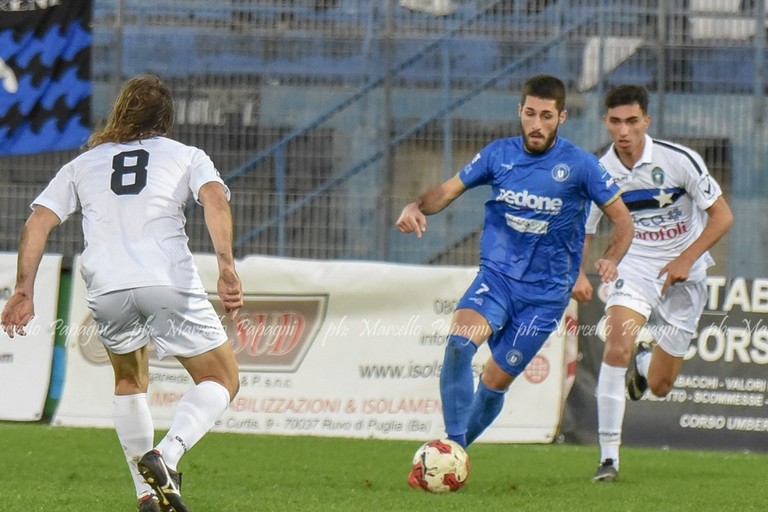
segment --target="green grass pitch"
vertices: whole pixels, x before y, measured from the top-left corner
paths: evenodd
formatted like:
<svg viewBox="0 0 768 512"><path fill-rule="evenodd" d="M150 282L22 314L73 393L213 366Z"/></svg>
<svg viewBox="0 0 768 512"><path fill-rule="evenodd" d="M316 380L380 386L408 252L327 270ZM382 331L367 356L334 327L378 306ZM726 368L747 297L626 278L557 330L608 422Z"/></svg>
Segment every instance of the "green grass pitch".
<svg viewBox="0 0 768 512"><path fill-rule="evenodd" d="M407 487L406 478L418 442L270 436L210 433L182 461L185 500L194 512L318 511L322 512L451 511L472 512L649 511L768 511L765 476L768 471L768 454L725 452L623 448L620 480L614 483L591 483L598 460L597 446L478 444L469 449L473 469L465 487L456 493L433 495ZM40 424L0 423L0 510L4 512L119 512L136 510L133 488L113 430L52 427Z"/></svg>

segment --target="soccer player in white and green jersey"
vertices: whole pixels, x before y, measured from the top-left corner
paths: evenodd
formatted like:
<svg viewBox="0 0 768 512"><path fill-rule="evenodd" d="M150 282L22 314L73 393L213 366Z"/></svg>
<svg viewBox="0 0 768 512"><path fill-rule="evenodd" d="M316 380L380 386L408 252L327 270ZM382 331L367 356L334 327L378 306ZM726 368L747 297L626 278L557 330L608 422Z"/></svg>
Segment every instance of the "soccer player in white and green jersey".
<svg viewBox="0 0 768 512"><path fill-rule="evenodd" d="M614 481L618 475L622 426L626 403L624 391L633 400L639 400L648 387L659 398L668 393L681 369L683 361L705 305L707 268L715 264L708 251L730 228L733 217L719 185L711 176L700 155L685 146L651 138L647 133L650 122L647 91L642 86L622 85L606 94L604 123L614 141L600 161L621 188L623 200L631 212L635 230L634 240L618 268L619 278L609 285L606 306L606 343L597 385L598 429L601 457L594 481ZM574 298L586 301L593 291L583 271L574 290ZM593 209L587 224L586 253L601 216L599 210ZM635 343L644 326L656 342L652 349L644 343Z"/></svg>

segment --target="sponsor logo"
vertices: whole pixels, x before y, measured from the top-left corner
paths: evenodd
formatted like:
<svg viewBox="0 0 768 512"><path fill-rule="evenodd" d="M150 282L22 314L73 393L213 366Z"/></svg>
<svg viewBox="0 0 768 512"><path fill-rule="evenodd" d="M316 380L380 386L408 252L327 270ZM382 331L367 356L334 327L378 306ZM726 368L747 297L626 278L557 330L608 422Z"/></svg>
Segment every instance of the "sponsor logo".
<svg viewBox="0 0 768 512"><path fill-rule="evenodd" d="M524 376L531 384L539 384L545 380L550 375L550 362L544 355L536 355L526 367L524 371Z"/></svg>
<svg viewBox="0 0 768 512"><path fill-rule="evenodd" d="M621 289L623 287L624 283L623 279L618 279L615 284L615 288L617 289Z"/></svg>
<svg viewBox="0 0 768 512"><path fill-rule="evenodd" d="M571 172L570 168L567 164L561 163L553 167L551 171L551 175L553 179L557 182L563 182L567 180Z"/></svg>
<svg viewBox="0 0 768 512"><path fill-rule="evenodd" d="M232 342L239 369L247 371L270 371L295 372L314 341L325 319L328 299L327 295L299 295L295 296L257 296L245 297L243 306L238 314L237 324L233 325L228 316L224 315L224 326L228 336ZM212 302L219 315L225 313L217 297Z"/></svg>
<svg viewBox="0 0 768 512"><path fill-rule="evenodd" d="M505 216L506 222L509 227L521 233L546 234L548 230L548 221L533 219L528 219L516 216L506 213Z"/></svg>
<svg viewBox="0 0 768 512"><path fill-rule="evenodd" d="M327 295L308 295L284 296L270 295L266 296L244 296L244 306L239 310L236 325L225 312L217 295L209 298L220 319L232 345L240 370L268 372L295 372L299 367L325 320L328 299ZM78 346L84 358L93 364L109 364L107 351L98 339L98 330L90 314L85 320L78 339ZM150 365L156 367L179 368L179 363L173 358L158 360L154 343L150 341L147 347ZM188 332L193 336L195 327L169 324L168 329L180 333Z"/></svg>
<svg viewBox="0 0 768 512"><path fill-rule="evenodd" d="M678 222L674 226L668 227L664 227L655 231L640 231L636 230L634 238L637 240L650 241L662 241L674 239L688 232L688 226L682 222Z"/></svg>
<svg viewBox="0 0 768 512"><path fill-rule="evenodd" d="M513 169L514 165L514 163L501 163L500 166L503 169L501 170L510 171Z"/></svg>
<svg viewBox="0 0 768 512"><path fill-rule="evenodd" d="M663 170L658 167L654 167L651 172L651 177L654 185L659 186L663 185L665 178L665 174Z"/></svg>
<svg viewBox="0 0 768 512"><path fill-rule="evenodd" d="M632 215L633 222L636 226L643 227L658 227L668 223L677 221L683 214L682 209L678 207L673 207L665 213L657 214L650 216L641 217L636 215Z"/></svg>
<svg viewBox="0 0 768 512"><path fill-rule="evenodd" d="M709 175L705 175L698 183L697 185L699 189L706 198L711 198L715 196L717 190L713 183L712 179Z"/></svg>
<svg viewBox="0 0 768 512"><path fill-rule="evenodd" d="M530 193L526 190L519 192L513 190L501 189L495 201L500 201L517 208L534 210L539 213L552 214L559 214L562 208L563 203L562 199L544 196L540 196Z"/></svg>

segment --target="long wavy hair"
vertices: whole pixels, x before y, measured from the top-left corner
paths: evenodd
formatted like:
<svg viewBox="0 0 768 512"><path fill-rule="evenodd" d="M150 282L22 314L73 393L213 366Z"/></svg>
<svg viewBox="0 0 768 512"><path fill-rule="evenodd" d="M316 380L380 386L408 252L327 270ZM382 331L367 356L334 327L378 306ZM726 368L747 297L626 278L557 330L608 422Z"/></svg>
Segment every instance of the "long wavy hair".
<svg viewBox="0 0 768 512"><path fill-rule="evenodd" d="M134 77L128 80L121 88L110 113L106 125L102 130L94 132L89 138L86 145L91 148L106 142L127 142L160 135L167 135L172 129L174 118L174 110L173 101L170 91L157 76L149 74Z"/></svg>

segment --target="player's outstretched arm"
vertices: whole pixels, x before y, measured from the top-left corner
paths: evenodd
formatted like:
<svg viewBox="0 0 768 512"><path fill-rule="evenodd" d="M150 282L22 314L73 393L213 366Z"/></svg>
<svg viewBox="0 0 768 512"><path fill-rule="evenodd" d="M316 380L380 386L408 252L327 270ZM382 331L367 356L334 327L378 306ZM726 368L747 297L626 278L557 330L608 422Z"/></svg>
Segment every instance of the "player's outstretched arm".
<svg viewBox="0 0 768 512"><path fill-rule="evenodd" d="M666 273L666 278L662 288L662 295L672 284L688 280L690 270L694 263L701 255L712 247L730 228L733 222L733 215L729 206L725 199L721 196L706 210L708 215L707 222L700 236L676 258L663 267L658 275L659 279Z"/></svg>
<svg viewBox="0 0 768 512"><path fill-rule="evenodd" d="M440 212L449 205L467 189L457 175L442 183L430 188L415 200L405 205L396 223L397 228L404 233L408 233L415 232L420 239L427 226L426 215L431 215Z"/></svg>
<svg viewBox="0 0 768 512"><path fill-rule="evenodd" d="M619 196L616 200L601 208L606 217L612 222L612 232L610 241L602 256L595 263L595 267L602 281L606 283L615 280L618 276L617 266L626 253L629 248L634 236L634 228L631 216L626 206Z"/></svg>
<svg viewBox="0 0 768 512"><path fill-rule="evenodd" d="M204 216L207 228L212 241L219 268L219 277L217 285L217 291L226 311L234 315L243 304L242 284L236 272L233 249L233 220L229 203L222 185L217 182L208 182L201 187L198 194L199 199L204 208Z"/></svg>
<svg viewBox="0 0 768 512"><path fill-rule="evenodd" d="M25 327L34 315L33 297L34 293L34 285L39 266L51 231L60 224L60 219L53 211L41 205L37 205L25 224L21 236L17 260L17 273L14 291L3 310L1 319L3 330L12 338L15 333L25 336Z"/></svg>

